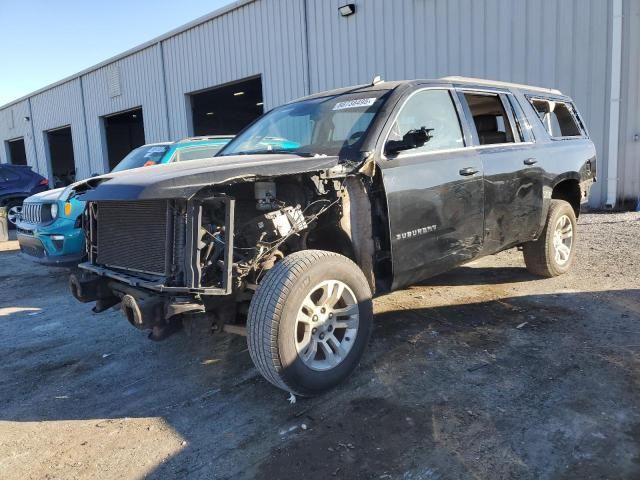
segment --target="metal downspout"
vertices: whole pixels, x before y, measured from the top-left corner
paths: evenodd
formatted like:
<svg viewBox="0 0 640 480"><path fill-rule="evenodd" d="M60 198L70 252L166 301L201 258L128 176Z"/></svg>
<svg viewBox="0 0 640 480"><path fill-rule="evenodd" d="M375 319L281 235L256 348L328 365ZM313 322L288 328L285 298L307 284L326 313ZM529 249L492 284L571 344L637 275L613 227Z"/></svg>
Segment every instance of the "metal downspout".
<svg viewBox="0 0 640 480"><path fill-rule="evenodd" d="M607 162L606 207L612 208L616 207L617 197L618 167L619 140L620 118L620 104L622 57L622 0L612 0L612 27L611 42L610 87L609 110L609 128Z"/></svg>

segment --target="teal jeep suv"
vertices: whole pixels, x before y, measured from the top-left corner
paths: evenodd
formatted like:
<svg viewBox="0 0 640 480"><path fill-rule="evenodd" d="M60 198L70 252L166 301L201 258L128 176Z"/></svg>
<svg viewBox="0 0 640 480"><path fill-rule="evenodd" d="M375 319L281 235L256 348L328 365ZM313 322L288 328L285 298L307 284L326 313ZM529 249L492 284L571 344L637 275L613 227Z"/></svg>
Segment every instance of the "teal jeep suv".
<svg viewBox="0 0 640 480"><path fill-rule="evenodd" d="M18 239L22 256L41 264L53 266L74 266L85 256L84 236L81 226L82 213L86 203L71 197L73 184L69 186L40 193L27 198L24 202L16 223ZM213 157L231 140L232 136L208 136L187 138L178 142L165 142L144 145L133 150L111 171L115 172L161 164ZM151 168L148 174L154 174Z"/></svg>

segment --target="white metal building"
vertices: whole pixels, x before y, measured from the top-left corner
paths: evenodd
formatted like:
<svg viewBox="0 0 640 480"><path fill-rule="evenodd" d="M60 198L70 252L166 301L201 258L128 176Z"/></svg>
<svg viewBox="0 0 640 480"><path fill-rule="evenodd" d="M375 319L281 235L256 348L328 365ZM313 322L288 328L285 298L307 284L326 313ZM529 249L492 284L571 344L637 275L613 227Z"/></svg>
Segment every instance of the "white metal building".
<svg viewBox="0 0 640 480"><path fill-rule="evenodd" d="M386 79L433 78L456 74L559 88L573 97L586 121L598 150L598 182L591 193L593 206L633 204L640 195L640 0L241 0L133 49L0 108L0 162L25 162L50 178L65 181L107 171L130 148L141 144L198 134L233 133L263 111L306 94L341 86L369 82L376 73ZM339 6L355 3L355 14L340 15Z"/></svg>

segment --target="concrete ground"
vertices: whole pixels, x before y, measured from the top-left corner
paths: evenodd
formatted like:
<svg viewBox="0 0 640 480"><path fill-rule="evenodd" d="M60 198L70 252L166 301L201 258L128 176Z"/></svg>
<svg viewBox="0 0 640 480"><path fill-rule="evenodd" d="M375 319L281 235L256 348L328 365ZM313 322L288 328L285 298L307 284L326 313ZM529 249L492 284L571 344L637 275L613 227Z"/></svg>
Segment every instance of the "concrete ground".
<svg viewBox="0 0 640 480"><path fill-rule="evenodd" d="M376 328L362 364L344 385L322 397L289 404L286 393L271 387L252 367L244 338L227 335L197 337L180 334L158 344L148 341L145 334L130 327L118 311L92 315L91 306L77 303L67 292L67 271L36 266L17 257L15 241L0 246L0 479L196 478L495 479L640 479L640 213L620 214L585 214L580 218L578 258L574 269L568 275L544 281L527 274L519 251L508 251L376 300Z"/></svg>

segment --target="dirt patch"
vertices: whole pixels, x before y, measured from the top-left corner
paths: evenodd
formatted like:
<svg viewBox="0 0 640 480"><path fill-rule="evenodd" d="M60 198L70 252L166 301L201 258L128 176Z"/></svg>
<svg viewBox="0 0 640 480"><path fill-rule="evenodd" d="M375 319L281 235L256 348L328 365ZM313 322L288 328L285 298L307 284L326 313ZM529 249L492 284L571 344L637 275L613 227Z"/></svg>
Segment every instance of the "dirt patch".
<svg viewBox="0 0 640 480"><path fill-rule="evenodd" d="M15 252L0 253L0 357L4 362L0 374L0 479L139 478L240 479L266 478L477 479L640 478L640 286L640 214L582 214L579 223L578 263L568 275L548 280L533 277L524 270L521 254L514 250L481 260L408 289L375 299L376 327L361 365L347 382L325 396L289 404L287 394L271 387L253 369L243 338L226 335L200 337L181 334L161 343L151 342L113 310L97 315L67 294L67 271L25 263Z"/></svg>

